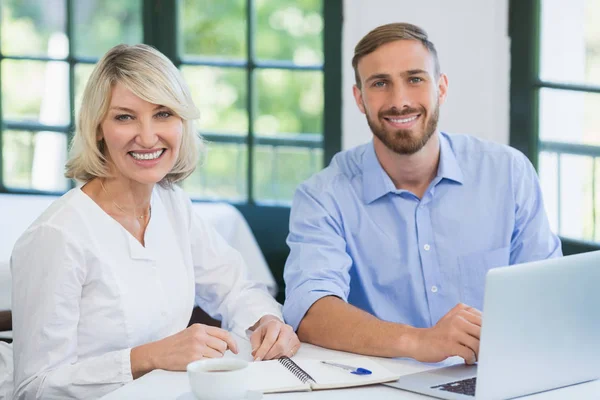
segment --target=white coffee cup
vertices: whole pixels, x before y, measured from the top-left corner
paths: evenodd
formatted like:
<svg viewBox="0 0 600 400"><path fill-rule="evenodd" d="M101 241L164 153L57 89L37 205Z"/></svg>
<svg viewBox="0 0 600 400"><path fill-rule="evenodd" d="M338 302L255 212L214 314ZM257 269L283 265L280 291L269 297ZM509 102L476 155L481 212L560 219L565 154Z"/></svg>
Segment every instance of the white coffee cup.
<svg viewBox="0 0 600 400"><path fill-rule="evenodd" d="M218 359L205 359L196 361L187 365L187 373L192 391L198 400L238 400L246 398L249 383L248 370L248 362L243 360L231 358L220 358Z"/></svg>

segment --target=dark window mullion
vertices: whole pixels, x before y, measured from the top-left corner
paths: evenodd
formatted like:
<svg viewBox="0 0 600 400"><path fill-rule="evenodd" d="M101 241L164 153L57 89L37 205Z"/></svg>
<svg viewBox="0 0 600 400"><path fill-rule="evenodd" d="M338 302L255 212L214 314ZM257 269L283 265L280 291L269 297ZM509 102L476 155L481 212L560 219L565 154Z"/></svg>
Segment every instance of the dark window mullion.
<svg viewBox="0 0 600 400"><path fill-rule="evenodd" d="M301 133L290 137L274 135L264 135L256 136L255 140L255 144L260 145L279 146L298 147L310 149L319 149L323 148L323 138L321 134L315 134Z"/></svg>
<svg viewBox="0 0 600 400"><path fill-rule="evenodd" d="M270 60L266 61L253 61L254 68L267 69L291 70L298 71L323 71L323 65L303 65L295 64L291 61L285 61Z"/></svg>
<svg viewBox="0 0 600 400"><path fill-rule="evenodd" d="M323 68L324 95L323 120L323 165L327 166L333 157L342 148L342 135L341 131L342 121L342 73L342 41L343 1L323 0L323 19L324 23L323 36L323 55L324 59Z"/></svg>
<svg viewBox="0 0 600 400"><path fill-rule="evenodd" d="M540 141L540 151L545 151L566 154L583 156L594 157L600 157L600 146L565 142Z"/></svg>
<svg viewBox="0 0 600 400"><path fill-rule="evenodd" d="M79 64L88 64L92 65L96 64L99 60L99 58L95 57L81 57L75 56L72 52L69 57L72 62ZM73 48L74 50L74 45Z"/></svg>
<svg viewBox="0 0 600 400"><path fill-rule="evenodd" d="M178 40L178 3L171 0L143 0L142 5L142 18L143 42L156 48L173 62L175 66L179 67L181 61L179 56L177 44Z"/></svg>
<svg viewBox="0 0 600 400"><path fill-rule="evenodd" d="M565 83L555 82L536 80L533 85L538 88L547 88L559 90L574 91L579 92L600 94L600 86L594 85L590 85L570 83Z"/></svg>
<svg viewBox="0 0 600 400"><path fill-rule="evenodd" d="M6 189L4 185L3 164L3 150L4 152L3 143L4 121L3 117L2 100L2 77L3 57L2 50L0 47L0 193L6 192ZM1 36L0 38L0 44L1 42ZM1 35L1 29L0 32Z"/></svg>
<svg viewBox="0 0 600 400"><path fill-rule="evenodd" d="M41 124L37 122L15 121L11 121L3 120L3 128L11 130L39 131L46 131L57 132L68 133L70 129L70 125L64 126L53 126L49 125Z"/></svg>
<svg viewBox="0 0 600 400"><path fill-rule="evenodd" d="M185 57L181 59L181 63L185 65L221 67L230 68L249 68L248 62L245 60L227 60L198 57ZM279 61L275 60L271 61L261 61L255 60L252 64L253 69L272 69L298 71L322 71L324 67L323 65L299 65L289 61Z"/></svg>
<svg viewBox="0 0 600 400"><path fill-rule="evenodd" d="M0 193L6 192L6 188L4 184L3 165L3 150L4 152L3 144L4 122L3 118L2 101L2 94L0 90ZM2 60L2 56L0 54L0 89L2 86L2 68L3 64Z"/></svg>
<svg viewBox="0 0 600 400"><path fill-rule="evenodd" d="M202 138L212 143L216 143L246 145L247 143L247 135L241 135L233 133L222 133L210 132L202 131L201 134Z"/></svg>
<svg viewBox="0 0 600 400"><path fill-rule="evenodd" d="M66 58L54 58L46 56L37 56L31 55L33 56L24 55L26 56L18 55L12 55L6 56L6 55L1 58L6 59L7 59L19 61L41 61L46 62L55 61L59 61L65 62L69 60Z"/></svg>
<svg viewBox="0 0 600 400"><path fill-rule="evenodd" d="M220 67L227 68L248 68L246 60L232 60L210 59L198 57L181 57L181 64L185 65L194 66Z"/></svg>
<svg viewBox="0 0 600 400"><path fill-rule="evenodd" d="M517 0L510 0L509 7L509 34L511 38L511 68L510 91L510 145L523 152L530 160L537 170L538 167L539 117L539 89L534 86L539 79L539 69L541 10L540 0L525 1Z"/></svg>
<svg viewBox="0 0 600 400"><path fill-rule="evenodd" d="M72 33L72 27L67 29L67 36L69 39L69 55L65 58L54 58L46 56L35 56L7 55L0 56L3 59L8 59L18 61L30 61L53 62L70 62L92 64L98 63L99 59L95 57L76 57L70 52L74 50L74 44L71 43L75 40L75 36ZM72 7L67 7L68 13L72 15ZM72 0L67 0L67 4L71 4Z"/></svg>
<svg viewBox="0 0 600 400"><path fill-rule="evenodd" d="M247 146L247 202L251 205L255 204L253 185L254 157L254 124L255 98L254 94L255 90L254 74L255 68L254 39L255 29L254 30L255 20L255 15L254 0L247 0L246 6L247 28L246 36L247 46L247 101L248 123Z"/></svg>

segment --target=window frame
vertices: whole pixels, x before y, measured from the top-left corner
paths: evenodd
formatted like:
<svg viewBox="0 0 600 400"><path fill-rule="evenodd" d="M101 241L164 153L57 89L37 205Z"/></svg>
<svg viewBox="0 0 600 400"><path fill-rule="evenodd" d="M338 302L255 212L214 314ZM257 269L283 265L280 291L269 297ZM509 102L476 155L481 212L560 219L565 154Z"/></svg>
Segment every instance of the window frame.
<svg viewBox="0 0 600 400"><path fill-rule="evenodd" d="M15 121L3 119L2 96L0 94L0 194L26 194L49 195L62 195L63 192L18 188L9 188L4 184L3 143L4 131L9 130L21 130L33 133L41 131L48 131L62 133L67 136L67 143L70 143L74 130L75 117L74 108L74 98L75 92L74 83L75 79L74 74L74 68L77 63L94 63L97 61L82 57L77 58L73 56L74 52L74 43L71 39L73 28L72 18L73 14L73 0L65 0L65 34L69 39L68 50L68 54L66 58L56 58L45 56L9 56L2 53L0 47L0 91L2 86L2 68L4 60L29 61L36 61L49 62L53 61L66 62L69 67L69 112L70 123L62 126L53 126L42 124L38 122ZM74 183L71 179L69 182L69 188L74 187Z"/></svg>
<svg viewBox="0 0 600 400"><path fill-rule="evenodd" d="M341 151L341 82L342 0L323 0L324 35L324 61L322 66L301 66L285 61L255 61L253 51L255 18L254 11L254 0L246 0L247 33L247 62L231 61L218 62L185 60L178 55L178 7L173 7L173 0L142 0L142 17L143 43L154 46L166 55L178 68L182 65L214 66L219 67L245 67L247 74L247 110L249 118L248 136L240 136L209 132L202 132L203 137L214 143L225 143L246 144L248 149L247 170L247 200L239 204L254 204L253 188L254 146L264 144L268 145L313 148L322 148L324 156L323 165L327 165L335 153ZM324 90L323 134L321 139L296 137L292 138L260 137L255 135L253 128L255 100L253 94L255 90L252 75L256 70L275 69L289 70L323 71ZM7 188L4 183L2 155L3 132L7 130L44 131L60 132L66 134L69 144L75 130L75 64L94 64L99 60L92 57L78 57L74 56L73 21L73 0L65 0L66 21L65 32L69 40L69 52L67 58L53 58L45 56L10 56L0 53L0 69L2 60L35 61L57 61L66 62L69 66L69 84L70 124L63 126L49 126L36 122L25 122L0 119L0 193L39 194L59 195L63 193L17 188ZM2 115L2 96L0 96L0 118Z"/></svg>
<svg viewBox="0 0 600 400"><path fill-rule="evenodd" d="M539 140L539 93L542 88L548 88L589 93L600 93L600 87L588 85L559 83L541 80L539 76L540 66L541 18L541 0L524 1L520 0L510 0L509 7L509 35L511 39L510 104L510 129L509 144L524 153L538 171L538 157L540 149L557 153L558 161L557 179L559 200L558 205L559 221L561 212L560 197L561 190L560 183L560 154L591 156L595 160L600 157L600 146L596 146L546 141ZM600 243L563 237L560 237L565 255L591 251L600 250ZM592 188L592 196L595 196L595 188ZM593 171L595 175L595 162Z"/></svg>
<svg viewBox="0 0 600 400"><path fill-rule="evenodd" d="M270 61L255 61L252 49L255 21L254 0L245 0L247 20L247 62L242 64L247 70L247 107L249 122L247 136L236 137L208 132L200 132L204 137L214 143L244 143L248 145L247 170L247 197L245 201L235 202L225 199L193 199L193 201L226 201L236 206L246 219L252 230L280 289L278 300L282 303L284 292L283 269L289 250L285 241L288 233L290 204L255 201L253 193L254 146L259 144L318 147L323 149L323 165L327 166L335 154L342 149L342 38L343 0L323 0L323 66L301 67L288 62ZM262 138L254 135L253 125L254 85L251 73L264 68L281 68L291 70L322 70L324 87L323 132L319 142L302 138ZM24 189L7 188L4 184L2 147L4 130L19 129L33 132L40 131L57 131L66 134L69 144L75 130L75 64L96 64L97 58L75 57L74 48L73 5L75 0L65 0L66 14L65 32L69 40L69 52L66 58L58 59L47 57L5 56L0 52L0 69L4 59L48 61L63 61L69 63L69 81L70 123L62 127L47 126L37 123L25 123L0 120L0 194L24 194L60 195L64 193ZM142 41L157 48L178 67L183 64L178 53L178 0L142 0ZM228 66L229 62L209 63L200 62L196 65ZM0 96L0 119L2 116L2 96ZM235 67L241 64L235 60ZM70 188L75 186L70 180Z"/></svg>

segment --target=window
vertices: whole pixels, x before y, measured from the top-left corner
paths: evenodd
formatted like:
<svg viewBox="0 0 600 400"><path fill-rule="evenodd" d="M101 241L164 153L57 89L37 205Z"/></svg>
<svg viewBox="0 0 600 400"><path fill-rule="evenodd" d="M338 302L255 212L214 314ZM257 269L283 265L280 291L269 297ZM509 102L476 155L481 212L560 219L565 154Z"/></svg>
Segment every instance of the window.
<svg viewBox="0 0 600 400"><path fill-rule="evenodd" d="M342 0L58 0L0 0L0 193L62 193L74 185L63 177L69 139L73 131L81 94L94 65L107 50L118 43L147 43L159 49L180 68L201 111L199 130L208 142L208 155L199 169L182 184L187 192L197 200L226 200L234 203L247 219L281 290L278 300L283 301L283 266L289 251L285 242L288 230L289 206L295 187L326 164L341 147L341 82Z"/></svg>
<svg viewBox="0 0 600 400"><path fill-rule="evenodd" d="M566 244L566 253L600 246L600 125L600 26L597 22L600 18L600 2L593 0L579 0L571 2L567 8L562 0L540 0L524 2L513 0L511 6L512 63L511 76L511 144L525 152L537 167L550 223Z"/></svg>
<svg viewBox="0 0 600 400"><path fill-rule="evenodd" d="M122 0L118 2L55 0L3 0L0 4L1 29L0 34L0 119L1 123L0 140L0 191L25 192L64 192L73 185L63 177L69 139L74 127L75 109L93 65L103 53L118 42L135 43L142 41L141 0Z"/></svg>
<svg viewBox="0 0 600 400"><path fill-rule="evenodd" d="M324 138L325 65L324 32L324 14L334 1L325 6L323 0L195 0L163 1L122 0L114 3L97 0L3 0L0 7L2 21L0 48L0 84L3 92L0 101L0 192L64 192L74 185L63 177L68 142L75 126L74 120L82 92L94 64L109 48L118 43L147 43L156 47L173 60L190 86L195 101L202 113L198 128L208 143L209 150L202 167L184 182L185 189L195 198L227 200L241 204L289 204L296 186L321 168L340 147L340 104L331 108L331 117L338 121L328 140ZM339 14L342 5L336 4Z"/></svg>
<svg viewBox="0 0 600 400"><path fill-rule="evenodd" d="M189 193L208 198L226 198L235 201L290 202L296 185L323 167L323 21L321 0L266 0L251 2L244 0L211 1L185 0L179 3L178 37L182 39L178 47L178 62L186 81L190 83L193 97L203 113L200 123L201 132L209 142L209 152L204 168L199 169L184 185Z"/></svg>

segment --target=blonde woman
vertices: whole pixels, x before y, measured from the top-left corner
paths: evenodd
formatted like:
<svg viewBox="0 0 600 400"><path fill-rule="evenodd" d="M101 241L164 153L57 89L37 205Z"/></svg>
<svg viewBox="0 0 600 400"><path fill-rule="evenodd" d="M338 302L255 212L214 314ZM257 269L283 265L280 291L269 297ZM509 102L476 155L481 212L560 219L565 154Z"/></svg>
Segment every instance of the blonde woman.
<svg viewBox="0 0 600 400"><path fill-rule="evenodd" d="M192 123L199 116L186 85L174 65L163 55L151 47L119 45L109 51L95 68L85 89L66 176L85 183L82 187L73 189L54 203L19 239L12 253L14 354L14 398L19 399L48 398L97 398L154 369L183 370L189 362L205 357L221 357L228 349L237 354L237 343L228 331L254 330L250 339L256 361L294 355L300 344L292 328L282 322L280 307L263 287L245 279L243 259L213 229L194 214L189 198L174 184L188 176L198 164L198 142ZM211 315L222 319L227 330L196 324L186 328L195 302Z"/></svg>

